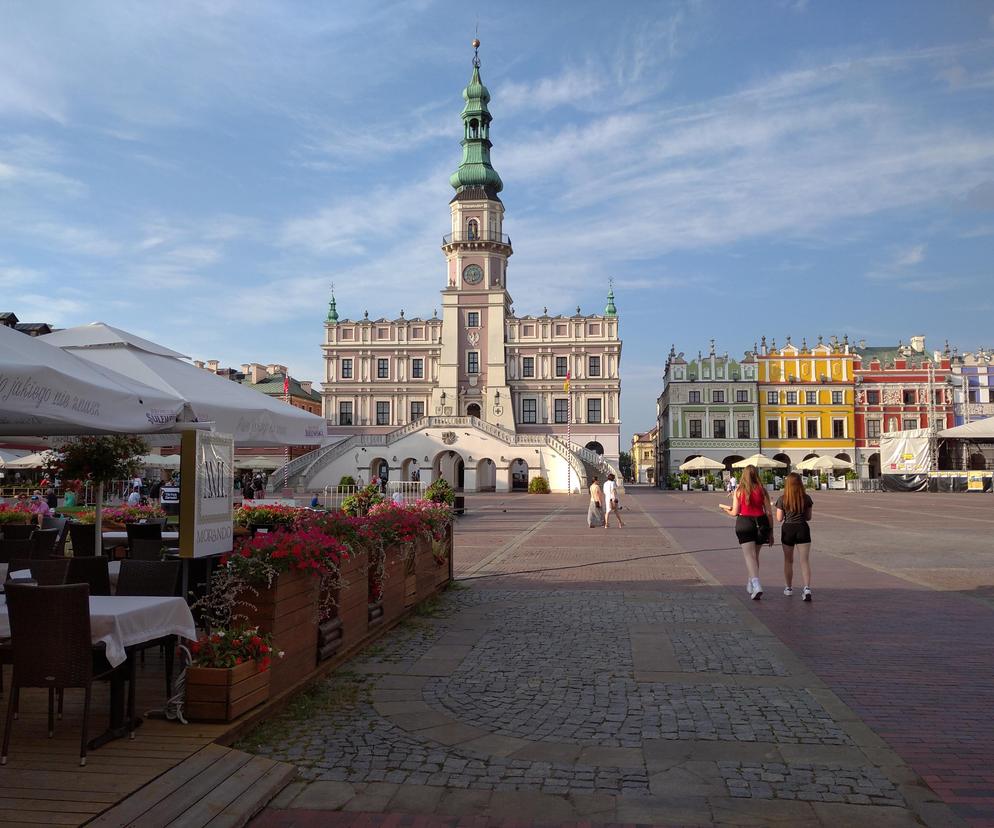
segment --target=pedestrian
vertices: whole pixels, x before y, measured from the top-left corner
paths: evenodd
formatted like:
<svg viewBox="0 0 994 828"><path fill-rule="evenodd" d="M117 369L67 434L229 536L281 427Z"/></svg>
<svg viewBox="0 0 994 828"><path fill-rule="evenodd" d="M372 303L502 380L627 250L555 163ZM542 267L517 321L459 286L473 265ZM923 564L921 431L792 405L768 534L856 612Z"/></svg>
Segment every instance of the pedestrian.
<svg viewBox="0 0 994 828"><path fill-rule="evenodd" d="M620 514L620 505L617 494L617 487L615 475L613 473L609 473L603 487L604 507L605 511L604 528L608 530L609 526L610 517L613 513L618 521L619 527L624 527Z"/></svg>
<svg viewBox="0 0 994 828"><path fill-rule="evenodd" d="M811 497L806 493L802 479L799 474L792 472L787 475L783 494L776 502L776 519L782 524L781 540L784 556L785 596L792 596L794 552L796 548L800 558L800 566L804 582L802 601L808 602L812 601L810 559L811 537L808 521L812 518L813 504Z"/></svg>
<svg viewBox="0 0 994 828"><path fill-rule="evenodd" d="M127 505L130 507L138 507L141 503L141 488L140 483L135 483L133 488L127 499Z"/></svg>
<svg viewBox="0 0 994 828"><path fill-rule="evenodd" d="M750 464L744 470L732 498L732 505L720 504L719 509L736 518L735 531L738 542L742 549L748 576L747 590L753 600L760 600L763 591L759 579L759 547L773 544L772 509L768 492L760 480L756 467Z"/></svg>
<svg viewBox="0 0 994 828"><path fill-rule="evenodd" d="M46 491L46 501L50 510L55 511L58 507L58 498L54 488L50 487Z"/></svg>
<svg viewBox="0 0 994 828"><path fill-rule="evenodd" d="M603 493L599 481L598 476L594 475L589 489L590 495L590 500L588 508L587 520L589 528L597 528L604 525L603 510Z"/></svg>
<svg viewBox="0 0 994 828"><path fill-rule="evenodd" d="M40 490L35 490L30 498L29 509L33 516L32 522L37 522L39 528L42 527L44 518L50 515L50 509L46 500L42 498Z"/></svg>

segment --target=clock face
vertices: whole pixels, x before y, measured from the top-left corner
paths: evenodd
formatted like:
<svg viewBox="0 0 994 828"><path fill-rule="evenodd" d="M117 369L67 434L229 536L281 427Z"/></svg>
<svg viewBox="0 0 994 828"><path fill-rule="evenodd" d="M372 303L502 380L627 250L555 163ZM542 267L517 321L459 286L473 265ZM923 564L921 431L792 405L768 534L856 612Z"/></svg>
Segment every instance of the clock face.
<svg viewBox="0 0 994 828"><path fill-rule="evenodd" d="M471 264L466 267L463 272L463 281L468 284L473 285L480 283L483 278L483 271L477 264Z"/></svg>

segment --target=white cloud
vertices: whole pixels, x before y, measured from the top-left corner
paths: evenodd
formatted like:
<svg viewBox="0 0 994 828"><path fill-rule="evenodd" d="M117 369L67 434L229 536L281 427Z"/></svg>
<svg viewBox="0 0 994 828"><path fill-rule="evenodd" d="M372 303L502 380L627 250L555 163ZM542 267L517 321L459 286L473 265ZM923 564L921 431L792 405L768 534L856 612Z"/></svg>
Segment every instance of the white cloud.
<svg viewBox="0 0 994 828"><path fill-rule="evenodd" d="M894 263L895 267L908 267L916 265L923 261L925 257L926 248L926 244L917 244L899 253L896 257Z"/></svg>

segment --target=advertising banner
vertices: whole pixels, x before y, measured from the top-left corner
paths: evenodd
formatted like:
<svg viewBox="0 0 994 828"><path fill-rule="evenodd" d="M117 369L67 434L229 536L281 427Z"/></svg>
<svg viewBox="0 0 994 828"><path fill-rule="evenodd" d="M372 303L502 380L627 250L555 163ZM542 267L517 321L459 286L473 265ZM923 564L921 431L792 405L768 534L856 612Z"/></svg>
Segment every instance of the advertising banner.
<svg viewBox="0 0 994 828"><path fill-rule="evenodd" d="M929 431L925 429L914 429L905 431L889 432L881 435L880 448L882 473L894 475L912 475L927 474L932 466L929 444Z"/></svg>
<svg viewBox="0 0 994 828"><path fill-rule="evenodd" d="M203 431L190 431L182 434L181 462L180 519L180 557L193 558L222 554L231 551L233 538L233 477L234 441L232 436Z"/></svg>

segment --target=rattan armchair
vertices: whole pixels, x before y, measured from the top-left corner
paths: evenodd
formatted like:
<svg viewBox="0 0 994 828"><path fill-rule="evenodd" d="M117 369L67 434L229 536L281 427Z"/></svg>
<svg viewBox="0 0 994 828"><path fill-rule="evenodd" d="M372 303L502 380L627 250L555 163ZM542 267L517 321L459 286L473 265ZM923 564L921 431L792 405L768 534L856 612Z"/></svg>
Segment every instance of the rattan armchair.
<svg viewBox="0 0 994 828"><path fill-rule="evenodd" d="M95 529L93 525L74 522L69 523L69 534L73 551L73 557L93 557L96 553L96 544Z"/></svg>
<svg viewBox="0 0 994 828"><path fill-rule="evenodd" d="M162 560L165 548L163 541L159 539L134 538L129 541L128 559L136 561L155 562Z"/></svg>
<svg viewBox="0 0 994 828"><path fill-rule="evenodd" d="M25 559L30 557L32 548L32 543L30 539L5 539L0 539L0 563L10 563L12 559Z"/></svg>
<svg viewBox="0 0 994 828"><path fill-rule="evenodd" d="M80 749L80 765L85 767L89 716L93 680L110 676L117 668L111 668L99 650L94 648L91 639L88 588L82 584L48 587L10 584L6 590L13 646L13 673L0 760L0 765L6 765L14 716L18 706L21 687L48 688L48 730L50 739L54 734L54 699L56 690L79 687L85 691ZM129 687L128 728L134 728L134 695Z"/></svg>
<svg viewBox="0 0 994 828"><path fill-rule="evenodd" d="M46 559L55 555L57 545L60 532L58 528L36 530L31 537L32 550L29 557L40 559Z"/></svg>
<svg viewBox="0 0 994 828"><path fill-rule="evenodd" d="M65 583L70 584L84 583L88 585L90 596L107 596L111 595L109 572L109 562L107 558L101 557L69 558L68 574Z"/></svg>
<svg viewBox="0 0 994 828"><path fill-rule="evenodd" d="M12 559L8 566L8 581L12 580L11 575L14 571L27 570L31 571L31 579L41 586L50 586L65 585L70 559L64 558L62 559Z"/></svg>
<svg viewBox="0 0 994 828"><path fill-rule="evenodd" d="M19 524L12 524L8 523L3 525L0 532L5 540L27 540L38 527L35 523Z"/></svg>
<svg viewBox="0 0 994 828"><path fill-rule="evenodd" d="M171 597L178 595L181 566L180 561L154 561L127 559L122 561L117 583L116 596L127 596ZM167 697L172 694L172 681L174 660L176 645L176 636L171 635L138 645L134 649L141 652L144 665L144 651L154 646L162 646L165 651L165 676Z"/></svg>
<svg viewBox="0 0 994 828"><path fill-rule="evenodd" d="M66 543L68 536L68 529L70 522L68 518L47 516L43 518L42 525L42 530L57 529L59 532L55 547L54 554L60 556L64 556Z"/></svg>

